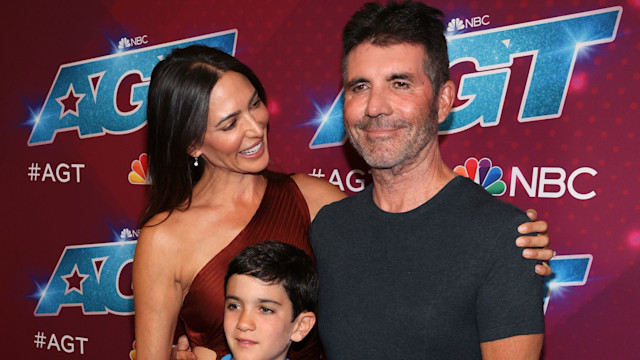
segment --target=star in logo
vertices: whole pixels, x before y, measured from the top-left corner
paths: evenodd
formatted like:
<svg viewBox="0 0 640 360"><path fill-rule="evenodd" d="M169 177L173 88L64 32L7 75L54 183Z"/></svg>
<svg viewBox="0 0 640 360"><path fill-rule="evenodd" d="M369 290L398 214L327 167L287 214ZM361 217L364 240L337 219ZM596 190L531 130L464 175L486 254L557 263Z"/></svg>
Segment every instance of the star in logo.
<svg viewBox="0 0 640 360"><path fill-rule="evenodd" d="M60 119L69 113L79 117L78 102L84 98L86 94L76 94L72 83L69 88L66 94L55 99L60 104L61 108Z"/></svg>
<svg viewBox="0 0 640 360"><path fill-rule="evenodd" d="M81 295L83 294L82 283L90 276L87 274L80 274L77 265L77 263L70 274L62 276L61 277L67 284L65 292L65 295L72 291L76 291Z"/></svg>

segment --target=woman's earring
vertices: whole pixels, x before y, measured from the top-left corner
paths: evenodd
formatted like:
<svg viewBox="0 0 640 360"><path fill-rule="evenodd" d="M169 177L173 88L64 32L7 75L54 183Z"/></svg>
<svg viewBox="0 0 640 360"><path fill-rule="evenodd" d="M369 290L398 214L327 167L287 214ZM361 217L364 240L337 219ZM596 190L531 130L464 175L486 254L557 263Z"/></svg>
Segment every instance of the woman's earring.
<svg viewBox="0 0 640 360"><path fill-rule="evenodd" d="M198 167L199 163L198 165L198 157L194 157L194 161L193 165L196 167Z"/></svg>

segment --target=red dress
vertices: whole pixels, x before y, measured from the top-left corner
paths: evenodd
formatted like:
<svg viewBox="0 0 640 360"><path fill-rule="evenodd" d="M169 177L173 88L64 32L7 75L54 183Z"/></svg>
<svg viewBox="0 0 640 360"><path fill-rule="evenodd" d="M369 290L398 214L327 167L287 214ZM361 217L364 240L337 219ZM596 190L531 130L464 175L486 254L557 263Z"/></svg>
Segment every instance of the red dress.
<svg viewBox="0 0 640 360"><path fill-rule="evenodd" d="M307 204L293 179L282 174L270 174L264 196L256 212L248 224L228 246L221 251L204 266L195 277L185 298L179 316L181 322L192 346L204 346L216 352L219 359L230 352L226 342L223 329L224 300L224 279L227 267L232 258L247 246L267 240L275 240L291 244L312 255L312 251L308 238L308 232L310 224L310 217ZM301 344L293 344L289 356L290 360L307 359L318 359L322 357L322 351L317 331L314 329Z"/></svg>

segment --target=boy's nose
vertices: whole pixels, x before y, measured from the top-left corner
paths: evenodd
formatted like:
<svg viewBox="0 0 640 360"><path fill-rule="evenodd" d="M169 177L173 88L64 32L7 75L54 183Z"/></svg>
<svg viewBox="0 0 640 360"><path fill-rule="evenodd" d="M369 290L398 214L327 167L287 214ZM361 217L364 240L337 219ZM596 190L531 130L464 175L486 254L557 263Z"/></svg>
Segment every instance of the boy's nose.
<svg viewBox="0 0 640 360"><path fill-rule="evenodd" d="M254 330L255 329L255 325L251 316L248 311L242 311L242 312L238 320L237 327L239 330L244 331Z"/></svg>

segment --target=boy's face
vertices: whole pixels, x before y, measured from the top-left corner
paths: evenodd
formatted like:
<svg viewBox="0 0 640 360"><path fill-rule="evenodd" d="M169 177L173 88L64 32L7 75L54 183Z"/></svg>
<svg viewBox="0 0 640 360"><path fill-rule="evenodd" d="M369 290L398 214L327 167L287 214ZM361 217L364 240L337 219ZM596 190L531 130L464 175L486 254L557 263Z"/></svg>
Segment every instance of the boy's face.
<svg viewBox="0 0 640 360"><path fill-rule="evenodd" d="M299 330L307 325L302 324L304 316L311 313L302 313L292 323L292 304L282 284L269 284L249 275L234 274L230 277L227 284L224 319L224 328L226 339L235 360L268 360L285 359L291 341L301 341L310 329L310 328L301 334ZM315 321L315 316L313 320L311 327Z"/></svg>

